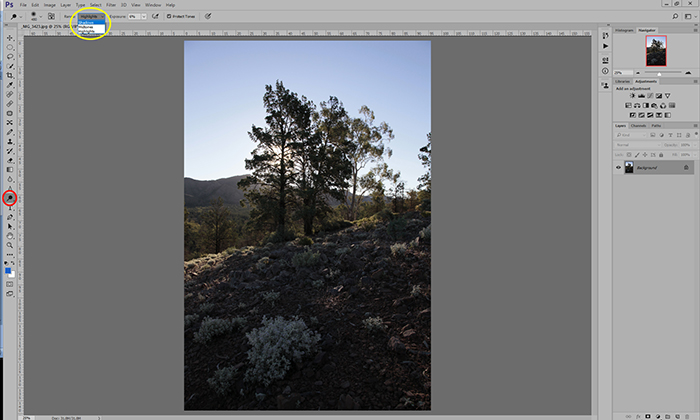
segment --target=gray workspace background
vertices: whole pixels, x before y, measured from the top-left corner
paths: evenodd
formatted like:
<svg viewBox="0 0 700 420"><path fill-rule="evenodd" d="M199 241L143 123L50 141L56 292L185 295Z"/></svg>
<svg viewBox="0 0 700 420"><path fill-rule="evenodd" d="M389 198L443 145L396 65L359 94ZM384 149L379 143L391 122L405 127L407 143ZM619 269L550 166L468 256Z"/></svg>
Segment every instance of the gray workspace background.
<svg viewBox="0 0 700 420"><path fill-rule="evenodd" d="M591 40L587 38L478 38L432 39L433 232L432 269L432 414L551 415L585 415L591 413ZM71 38L26 38L25 233L26 237L25 390L26 414L65 414L184 414L182 241L183 235L183 38L105 38L94 43Z"/></svg>

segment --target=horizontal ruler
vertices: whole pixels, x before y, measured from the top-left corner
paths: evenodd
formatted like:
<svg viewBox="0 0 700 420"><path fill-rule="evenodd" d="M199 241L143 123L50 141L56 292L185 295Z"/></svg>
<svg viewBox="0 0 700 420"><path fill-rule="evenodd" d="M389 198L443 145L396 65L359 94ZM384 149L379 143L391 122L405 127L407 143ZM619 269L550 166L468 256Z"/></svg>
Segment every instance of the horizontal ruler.
<svg viewBox="0 0 700 420"><path fill-rule="evenodd" d="M420 36L432 37L439 36L584 36L588 37L592 36L592 30L442 30L438 31L408 30L318 30L247 30L243 31L220 29L222 30L174 30L152 29L132 29L128 30L112 30L105 36L239 36L243 37L252 36L259 36L282 37L286 36L301 37L308 36L312 37L327 36L333 37L344 36L360 37L365 36L375 37L380 36L387 36L394 37L409 36L413 37ZM24 36L75 36L71 29L32 29L22 31Z"/></svg>

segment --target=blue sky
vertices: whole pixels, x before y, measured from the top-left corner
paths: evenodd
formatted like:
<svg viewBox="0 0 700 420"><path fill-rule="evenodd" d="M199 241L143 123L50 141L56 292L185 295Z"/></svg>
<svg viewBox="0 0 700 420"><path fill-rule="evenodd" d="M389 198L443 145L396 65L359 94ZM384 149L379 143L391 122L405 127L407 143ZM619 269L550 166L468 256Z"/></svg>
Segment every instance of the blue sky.
<svg viewBox="0 0 700 420"><path fill-rule="evenodd" d="M660 40L662 43L662 47L666 48L665 47L666 41L666 36L648 36L647 35L646 40L647 47L651 47L651 44L653 40Z"/></svg>
<svg viewBox="0 0 700 420"><path fill-rule="evenodd" d="M395 138L388 144L394 155L386 161L392 169L400 171L408 189L417 187L417 178L425 172L417 156L419 149L427 143L426 135L430 132L430 41L185 41L185 177L203 180L213 180L247 173L244 160L250 157L255 145L248 135L252 125L265 127L263 100L266 85L281 80L288 89L306 97L317 105L331 96L338 97L351 117L359 117L360 106L367 105L375 114L375 125L385 120L393 129Z"/></svg>

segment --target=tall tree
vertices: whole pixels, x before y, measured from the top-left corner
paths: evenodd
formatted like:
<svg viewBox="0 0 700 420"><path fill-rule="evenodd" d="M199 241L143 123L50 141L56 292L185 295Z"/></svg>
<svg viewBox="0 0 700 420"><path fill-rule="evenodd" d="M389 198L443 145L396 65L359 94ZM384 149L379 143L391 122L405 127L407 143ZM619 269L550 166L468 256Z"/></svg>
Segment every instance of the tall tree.
<svg viewBox="0 0 700 420"><path fill-rule="evenodd" d="M427 133L428 144L420 148L420 152L418 156L421 161L422 165L427 168L428 172L418 178L419 184L418 189L424 189L429 192L431 191L431 133Z"/></svg>
<svg viewBox="0 0 700 420"><path fill-rule="evenodd" d="M210 207L203 213L203 222L205 230L205 237L210 249L213 249L214 253L220 253L227 246L231 239L233 224L231 218L230 210L224 206L223 199L219 197L215 200L211 200Z"/></svg>
<svg viewBox="0 0 700 420"><path fill-rule="evenodd" d="M389 183L391 187L387 190L391 193L392 203L395 196L394 192L399 182L400 172L395 172L385 163L381 163L374 167L367 173L360 177L359 187L363 193L368 192L373 202L366 207L367 212L364 217L370 216L384 209L386 206L385 200L387 200L385 182Z"/></svg>
<svg viewBox="0 0 700 420"><path fill-rule="evenodd" d="M420 201L418 197L418 191L413 189L411 189L407 191L407 195L406 206L409 211L414 211L419 203Z"/></svg>
<svg viewBox="0 0 700 420"><path fill-rule="evenodd" d="M238 183L239 188L246 190L246 198L253 206L250 219L259 226L267 224L279 233L285 234L288 211L294 200L294 192L292 187L297 181L298 174L295 170L294 161L296 144L300 138L306 136L311 123L310 102L285 88L282 82L278 80L274 88L270 85L266 85L263 101L267 114L265 118L267 128L253 126L248 136L257 144L250 159L245 160L246 169L253 171L251 176L245 178Z"/></svg>
<svg viewBox="0 0 700 420"><path fill-rule="evenodd" d="M404 209L404 199L405 183L402 181L398 181L394 187L394 191L393 202L394 212L399 213L403 213Z"/></svg>
<svg viewBox="0 0 700 420"><path fill-rule="evenodd" d="M192 231L190 223L188 223L189 213L186 207L184 209L184 254L186 258L188 256L192 247L191 240L192 242Z"/></svg>
<svg viewBox="0 0 700 420"><path fill-rule="evenodd" d="M331 96L327 102L321 102L319 112L314 113L314 133L300 140L297 145L300 180L298 189L301 205L299 214L303 222L304 232L307 236L313 234L313 221L322 219L328 215L332 209L328 203L329 198L343 200L344 192L348 186L347 180L350 175L351 168L348 154L351 149L351 144L348 138L347 114L342 103L335 97Z"/></svg>
<svg viewBox="0 0 700 420"><path fill-rule="evenodd" d="M368 190L361 189L361 182L359 173L371 162L380 162L385 154L391 158L391 149L385 146L385 142L389 142L394 138L393 131L385 121L376 126L374 125L375 117L374 113L367 106L363 105L359 111L362 117L353 119L350 124L350 136L353 146L349 156L351 163L350 191L346 195L349 220L355 220L361 200Z"/></svg>

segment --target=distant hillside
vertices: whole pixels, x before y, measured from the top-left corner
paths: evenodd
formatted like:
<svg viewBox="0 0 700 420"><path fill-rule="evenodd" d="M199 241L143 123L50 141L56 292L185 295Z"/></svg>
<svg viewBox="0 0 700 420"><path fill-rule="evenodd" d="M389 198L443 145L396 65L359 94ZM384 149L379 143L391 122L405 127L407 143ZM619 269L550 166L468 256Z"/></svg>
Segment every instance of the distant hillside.
<svg viewBox="0 0 700 420"><path fill-rule="evenodd" d="M203 181L185 177L184 181L185 207L199 207L208 206L211 200L221 197L225 205L232 206L240 206L239 201L244 198L244 192L238 188L237 183L249 175L242 175L210 181Z"/></svg>
<svg viewBox="0 0 700 420"><path fill-rule="evenodd" d="M225 205L235 207L240 207L239 201L244 198L244 192L238 188L237 183L249 175L241 175L210 181L203 181L190 178L184 178L185 206L189 208L209 206L211 200L216 199L220 196L223 200ZM337 200L331 199L329 204L334 207L341 203ZM362 202L371 201L371 197L368 196L363 198ZM390 202L389 197L385 201Z"/></svg>

